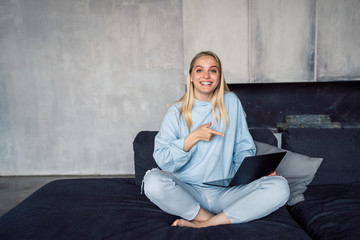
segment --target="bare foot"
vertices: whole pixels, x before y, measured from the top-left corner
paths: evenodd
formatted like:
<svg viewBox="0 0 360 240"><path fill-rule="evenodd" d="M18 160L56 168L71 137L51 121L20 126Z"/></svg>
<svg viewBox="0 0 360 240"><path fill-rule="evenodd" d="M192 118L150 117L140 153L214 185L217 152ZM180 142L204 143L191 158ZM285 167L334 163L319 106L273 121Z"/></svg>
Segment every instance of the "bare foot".
<svg viewBox="0 0 360 240"><path fill-rule="evenodd" d="M176 220L175 220L173 224L171 226L185 227L200 228L200 226L199 226L195 223L196 221L193 222L187 221L183 219L178 219Z"/></svg>
<svg viewBox="0 0 360 240"><path fill-rule="evenodd" d="M208 220L214 216L213 214L207 211L202 208L200 208L198 213L196 217L191 221L188 221L183 219L179 219L175 220L173 224L170 226L183 226L194 227L199 226L201 222L204 222Z"/></svg>
<svg viewBox="0 0 360 240"><path fill-rule="evenodd" d="M202 208L201 207L197 215L192 222L196 221L201 222L209 220L210 218L214 216L213 214L207 211Z"/></svg>
<svg viewBox="0 0 360 240"><path fill-rule="evenodd" d="M219 214L212 217L205 221L197 221L195 220L191 221L187 221L183 219L179 219L175 220L173 224L171 226L187 227L198 228L213 226L215 226L223 224L228 224L232 223L230 221L224 213L223 212Z"/></svg>

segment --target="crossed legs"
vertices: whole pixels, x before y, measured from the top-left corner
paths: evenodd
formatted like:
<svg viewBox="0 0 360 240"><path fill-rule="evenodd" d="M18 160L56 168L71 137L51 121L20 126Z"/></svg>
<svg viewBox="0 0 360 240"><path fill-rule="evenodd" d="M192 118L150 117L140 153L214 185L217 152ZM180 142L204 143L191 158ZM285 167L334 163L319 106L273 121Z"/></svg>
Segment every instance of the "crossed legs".
<svg viewBox="0 0 360 240"><path fill-rule="evenodd" d="M251 221L255 219L263 217L269 214L285 204L289 196L289 190L287 182L283 177L265 177L248 184L248 185L229 188L218 188L212 189L195 187L184 183L180 181L170 173L161 171L158 169L154 169L146 173L144 180L144 191L147 197L162 210L168 213L182 217L173 222L172 226L182 226L198 228L223 224L238 223Z"/></svg>

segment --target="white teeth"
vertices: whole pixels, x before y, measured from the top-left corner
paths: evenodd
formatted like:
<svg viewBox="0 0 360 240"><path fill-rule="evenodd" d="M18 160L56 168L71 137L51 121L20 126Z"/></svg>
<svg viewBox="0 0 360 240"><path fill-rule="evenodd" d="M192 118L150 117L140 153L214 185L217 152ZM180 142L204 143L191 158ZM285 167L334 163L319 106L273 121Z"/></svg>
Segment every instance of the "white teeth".
<svg viewBox="0 0 360 240"><path fill-rule="evenodd" d="M208 82L201 82L202 85L210 85L212 83Z"/></svg>

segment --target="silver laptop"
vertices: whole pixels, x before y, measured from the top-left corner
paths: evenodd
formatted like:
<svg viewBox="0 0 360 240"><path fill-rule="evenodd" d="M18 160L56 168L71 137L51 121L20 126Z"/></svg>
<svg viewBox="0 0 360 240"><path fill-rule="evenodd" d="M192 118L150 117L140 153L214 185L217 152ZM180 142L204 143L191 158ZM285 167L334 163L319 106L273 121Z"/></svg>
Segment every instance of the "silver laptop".
<svg viewBox="0 0 360 240"><path fill-rule="evenodd" d="M204 182L203 184L222 187L230 187L240 185L244 185L264 176L266 176L274 172L277 167L287 152L285 150L284 152L274 153L254 156L246 157L238 169L233 178L223 179L208 182Z"/></svg>

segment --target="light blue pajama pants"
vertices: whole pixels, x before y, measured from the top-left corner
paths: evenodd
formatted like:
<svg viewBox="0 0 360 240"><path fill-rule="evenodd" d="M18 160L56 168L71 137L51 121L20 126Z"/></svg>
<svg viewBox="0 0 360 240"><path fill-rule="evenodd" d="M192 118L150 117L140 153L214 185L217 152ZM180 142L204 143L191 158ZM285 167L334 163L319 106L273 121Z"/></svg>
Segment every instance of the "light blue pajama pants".
<svg viewBox="0 0 360 240"><path fill-rule="evenodd" d="M246 185L238 186L227 188L208 186L202 186L186 184L178 179L170 173L162 171L158 169L152 169L145 174L143 184L145 195L156 205L164 211L190 221L196 217L201 207L209 212L216 214L223 212L229 219L231 223L242 223L251 221L266 216L279 208L285 204L289 197L289 187L286 179L280 176L271 176L263 177Z"/></svg>

